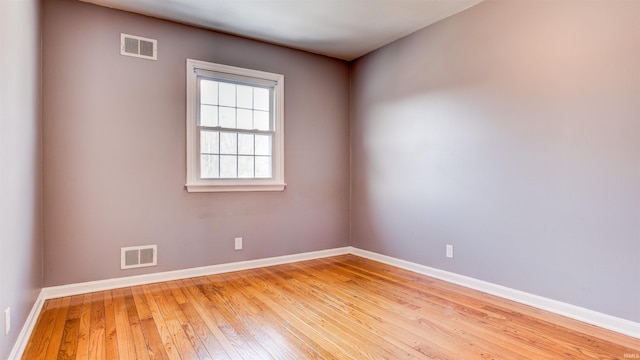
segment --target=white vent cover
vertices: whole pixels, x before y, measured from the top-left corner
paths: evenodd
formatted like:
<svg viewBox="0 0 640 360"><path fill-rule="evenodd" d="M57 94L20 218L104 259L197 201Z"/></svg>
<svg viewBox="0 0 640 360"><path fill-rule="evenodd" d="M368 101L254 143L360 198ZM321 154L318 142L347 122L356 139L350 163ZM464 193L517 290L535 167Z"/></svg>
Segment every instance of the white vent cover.
<svg viewBox="0 0 640 360"><path fill-rule="evenodd" d="M152 60L157 60L157 40L121 33L121 55L137 57Z"/></svg>
<svg viewBox="0 0 640 360"><path fill-rule="evenodd" d="M140 267L157 266L157 245L147 245L143 246L128 247L121 248L121 269L139 268Z"/></svg>

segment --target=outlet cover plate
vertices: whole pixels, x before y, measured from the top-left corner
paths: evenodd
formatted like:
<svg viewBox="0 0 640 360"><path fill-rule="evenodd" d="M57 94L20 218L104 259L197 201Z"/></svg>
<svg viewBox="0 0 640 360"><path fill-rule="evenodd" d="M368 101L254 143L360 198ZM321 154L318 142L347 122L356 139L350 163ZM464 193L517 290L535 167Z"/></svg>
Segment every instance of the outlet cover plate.
<svg viewBox="0 0 640 360"><path fill-rule="evenodd" d="M11 323L10 318L11 310L10 308L6 308L4 312L4 332L5 336L9 334L10 330Z"/></svg>
<svg viewBox="0 0 640 360"><path fill-rule="evenodd" d="M446 257L449 258L453 258L454 256L454 250L453 245L447 244L446 247Z"/></svg>

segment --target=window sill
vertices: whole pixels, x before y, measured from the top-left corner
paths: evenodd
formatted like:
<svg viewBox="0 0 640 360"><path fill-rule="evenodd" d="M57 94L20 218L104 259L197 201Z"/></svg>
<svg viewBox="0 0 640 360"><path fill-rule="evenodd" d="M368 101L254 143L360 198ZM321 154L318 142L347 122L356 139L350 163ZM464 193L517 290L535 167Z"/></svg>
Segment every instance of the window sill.
<svg viewBox="0 0 640 360"><path fill-rule="evenodd" d="M251 185L220 185L198 184L187 184L185 189L189 192L246 192L269 191L282 191L286 188L286 184L277 184L259 185L255 184Z"/></svg>

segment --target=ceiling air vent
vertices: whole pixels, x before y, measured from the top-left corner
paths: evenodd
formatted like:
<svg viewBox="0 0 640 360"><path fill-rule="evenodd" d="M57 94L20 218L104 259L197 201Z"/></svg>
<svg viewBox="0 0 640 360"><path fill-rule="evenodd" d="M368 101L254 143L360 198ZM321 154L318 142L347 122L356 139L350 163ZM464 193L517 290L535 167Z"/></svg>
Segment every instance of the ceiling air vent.
<svg viewBox="0 0 640 360"><path fill-rule="evenodd" d="M137 57L152 60L157 60L157 40L121 33L121 55Z"/></svg>
<svg viewBox="0 0 640 360"><path fill-rule="evenodd" d="M130 247L121 248L121 269L126 269L144 267L153 266L157 265L157 245L148 245L144 246L140 246Z"/></svg>

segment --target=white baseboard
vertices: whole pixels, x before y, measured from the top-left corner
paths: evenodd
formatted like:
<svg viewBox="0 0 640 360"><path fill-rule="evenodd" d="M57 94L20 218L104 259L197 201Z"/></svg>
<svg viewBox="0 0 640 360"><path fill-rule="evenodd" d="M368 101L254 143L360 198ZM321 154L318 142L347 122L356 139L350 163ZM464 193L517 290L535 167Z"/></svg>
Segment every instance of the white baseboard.
<svg viewBox="0 0 640 360"><path fill-rule="evenodd" d="M49 299L132 286L238 271L340 255L351 254L377 261L456 284L535 307L636 338L640 338L640 323L616 317L573 305L476 279L411 262L349 246L345 247L281 256L172 271L103 280L43 288L32 309L9 356L9 360L19 359L24 351L28 341L45 301Z"/></svg>
<svg viewBox="0 0 640 360"><path fill-rule="evenodd" d="M350 247L337 248L282 256L252 260L228 263L194 268L132 276L58 286L43 288L42 292L45 299L49 299L120 288L147 284L223 273L250 269L327 257L341 255L350 253L351 249Z"/></svg>
<svg viewBox="0 0 640 360"><path fill-rule="evenodd" d="M21 358L23 353L26 348L28 342L32 332L36 324L46 299L44 297L42 292L40 292L21 330L10 354L8 358L10 360L16 360Z"/></svg>
<svg viewBox="0 0 640 360"><path fill-rule="evenodd" d="M267 258L229 263L193 268L149 274L80 283L43 288L33 306L31 311L9 356L8 360L16 360L21 358L34 328L45 301L49 299L114 289L125 287L189 278L257 268L334 256L347 254L351 253L351 247L337 248L303 253Z"/></svg>
<svg viewBox="0 0 640 360"><path fill-rule="evenodd" d="M570 304L484 281L411 262L364 250L356 248L351 248L352 254L401 268L432 277L469 288L487 293L554 313L633 337L640 338L640 323L635 322Z"/></svg>

